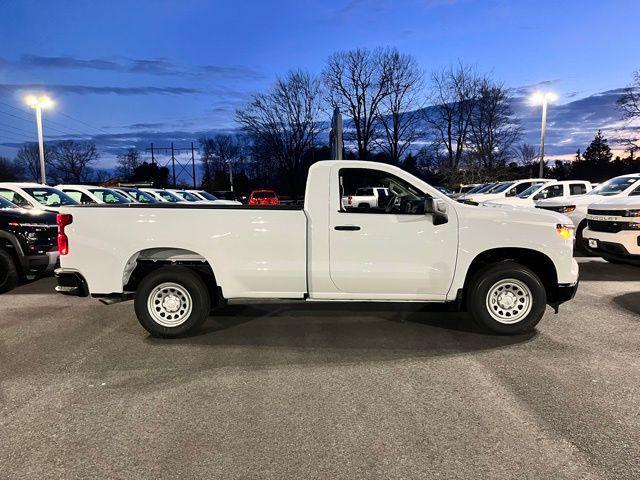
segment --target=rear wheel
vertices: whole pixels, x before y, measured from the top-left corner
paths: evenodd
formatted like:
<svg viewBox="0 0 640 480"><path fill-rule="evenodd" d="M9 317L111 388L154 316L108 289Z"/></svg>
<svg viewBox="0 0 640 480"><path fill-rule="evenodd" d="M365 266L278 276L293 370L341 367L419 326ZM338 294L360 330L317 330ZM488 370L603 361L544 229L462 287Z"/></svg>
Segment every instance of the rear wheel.
<svg viewBox="0 0 640 480"><path fill-rule="evenodd" d="M476 274L471 281L470 290L467 301L467 305L475 320L484 326L497 333L506 334L515 334L530 331L535 327L542 317L546 308L546 291L538 276L528 268L514 262L503 262L485 268Z"/></svg>
<svg viewBox="0 0 640 480"><path fill-rule="evenodd" d="M0 247L0 293L8 292L17 286L19 282L19 273L13 258L7 251Z"/></svg>
<svg viewBox="0 0 640 480"><path fill-rule="evenodd" d="M209 316L211 302L209 292L205 283L197 273L185 267L172 266L161 268L152 272L141 281L137 291L134 304L137 317L142 326L153 335L168 338L178 337L198 328Z"/></svg>

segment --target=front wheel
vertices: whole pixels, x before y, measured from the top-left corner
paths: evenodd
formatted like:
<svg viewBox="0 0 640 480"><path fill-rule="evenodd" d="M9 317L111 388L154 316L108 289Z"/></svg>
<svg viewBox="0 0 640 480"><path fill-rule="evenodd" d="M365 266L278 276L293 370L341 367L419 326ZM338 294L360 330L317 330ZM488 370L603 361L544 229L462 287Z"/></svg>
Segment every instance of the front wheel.
<svg viewBox="0 0 640 480"><path fill-rule="evenodd" d="M467 303L468 308L476 321L493 331L502 334L517 334L533 330L544 314L546 307L546 291L538 276L531 270L514 262L503 262L485 268L476 274L471 282Z"/></svg>
<svg viewBox="0 0 640 480"><path fill-rule="evenodd" d="M199 327L209 316L211 302L208 290L202 278L195 272L185 267L173 266L161 268L152 272L142 280L137 290L134 304L137 317L142 326L152 335L167 338L173 338L181 336Z"/></svg>
<svg viewBox="0 0 640 480"><path fill-rule="evenodd" d="M0 247L0 293L8 292L17 286L19 281L19 273L16 267L16 265L11 255L7 251Z"/></svg>

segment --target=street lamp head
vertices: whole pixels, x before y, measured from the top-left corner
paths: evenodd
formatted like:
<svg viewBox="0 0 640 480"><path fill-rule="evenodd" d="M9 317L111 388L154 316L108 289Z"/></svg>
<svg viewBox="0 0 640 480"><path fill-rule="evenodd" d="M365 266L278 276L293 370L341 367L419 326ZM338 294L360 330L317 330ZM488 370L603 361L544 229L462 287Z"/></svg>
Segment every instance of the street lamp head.
<svg viewBox="0 0 640 480"><path fill-rule="evenodd" d="M531 97L531 103L534 105L540 105L546 102L554 102L558 99L558 95L553 92L541 92L539 91L534 93Z"/></svg>
<svg viewBox="0 0 640 480"><path fill-rule="evenodd" d="M25 99L26 104L30 107L35 109L36 108L46 109L53 106L53 102L51 98L45 95L38 96L32 95L28 95Z"/></svg>

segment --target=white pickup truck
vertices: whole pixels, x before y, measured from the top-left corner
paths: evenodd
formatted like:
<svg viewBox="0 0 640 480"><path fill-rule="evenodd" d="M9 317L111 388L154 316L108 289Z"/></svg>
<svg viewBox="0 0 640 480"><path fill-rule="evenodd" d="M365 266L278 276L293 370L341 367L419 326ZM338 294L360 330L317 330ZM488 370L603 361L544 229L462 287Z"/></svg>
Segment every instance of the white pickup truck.
<svg viewBox="0 0 640 480"><path fill-rule="evenodd" d="M640 265L640 191L627 197L610 198L590 205L587 212L587 226L583 231L584 241L589 249L611 263L626 263Z"/></svg>
<svg viewBox="0 0 640 480"><path fill-rule="evenodd" d="M357 161L324 161L314 164L309 171L304 207L276 206L218 205L175 203L80 206L63 208L58 218L61 268L56 271L58 293L100 297L107 303L133 298L138 321L153 335L175 338L200 325L218 303L227 299L249 298L254 299L273 298L315 301L383 301L450 302L470 311L476 320L496 333L513 334L533 329L549 304L554 308L573 297L578 283L578 266L572 255L573 227L566 216L542 210L513 210L460 204L408 173L387 164ZM385 206L363 210L342 205L345 189L356 191L359 181L363 186L374 184L388 189L392 196Z"/></svg>

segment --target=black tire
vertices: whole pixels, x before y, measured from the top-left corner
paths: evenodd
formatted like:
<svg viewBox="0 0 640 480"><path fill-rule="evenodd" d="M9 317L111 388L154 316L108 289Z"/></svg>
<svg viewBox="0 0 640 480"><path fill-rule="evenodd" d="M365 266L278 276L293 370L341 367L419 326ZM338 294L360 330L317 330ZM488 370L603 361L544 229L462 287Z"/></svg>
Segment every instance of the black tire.
<svg viewBox="0 0 640 480"><path fill-rule="evenodd" d="M140 283L137 290L134 303L136 315L141 325L154 336L169 338L176 338L196 329L208 318L211 307L210 295L206 285L200 276L192 270L181 266L163 267L148 274ZM160 301L158 295L164 295L164 300L155 313L150 311L150 302L155 304ZM175 312L175 321L171 319L174 313L165 308L165 301L173 302L170 307L179 309ZM160 285L174 284L178 287L169 287L165 289L157 290ZM165 313L166 318L157 320L157 318ZM150 297L156 299L151 301ZM189 313L189 304L191 309Z"/></svg>
<svg viewBox="0 0 640 480"><path fill-rule="evenodd" d="M467 308L478 323L494 332L501 334L518 334L533 330L545 312L547 300L546 291L538 276L531 270L515 262L506 261L485 267L474 275L469 284L469 293L467 297ZM504 292L508 295L509 302L515 302L513 307L509 307L502 309L495 303L487 299L490 293L500 294L499 287L493 288L503 281L507 282ZM496 312L489 312L488 303L492 305ZM524 316L515 322L514 319L520 315ZM513 318L506 318L505 315L514 315ZM502 321L496 319L496 317L503 317ZM505 323L513 320L515 323ZM525 315L529 306L529 312ZM523 301L519 297L524 297ZM526 289L530 290L527 294Z"/></svg>
<svg viewBox="0 0 640 480"><path fill-rule="evenodd" d="M13 258L7 251L0 247L0 293L5 293L15 288L19 282L19 273Z"/></svg>
<svg viewBox="0 0 640 480"><path fill-rule="evenodd" d="M584 255L591 256L598 256L593 250L589 248L584 239L583 234L584 229L588 226L586 220L583 220L578 226L576 230L575 239L575 252L580 253Z"/></svg>

